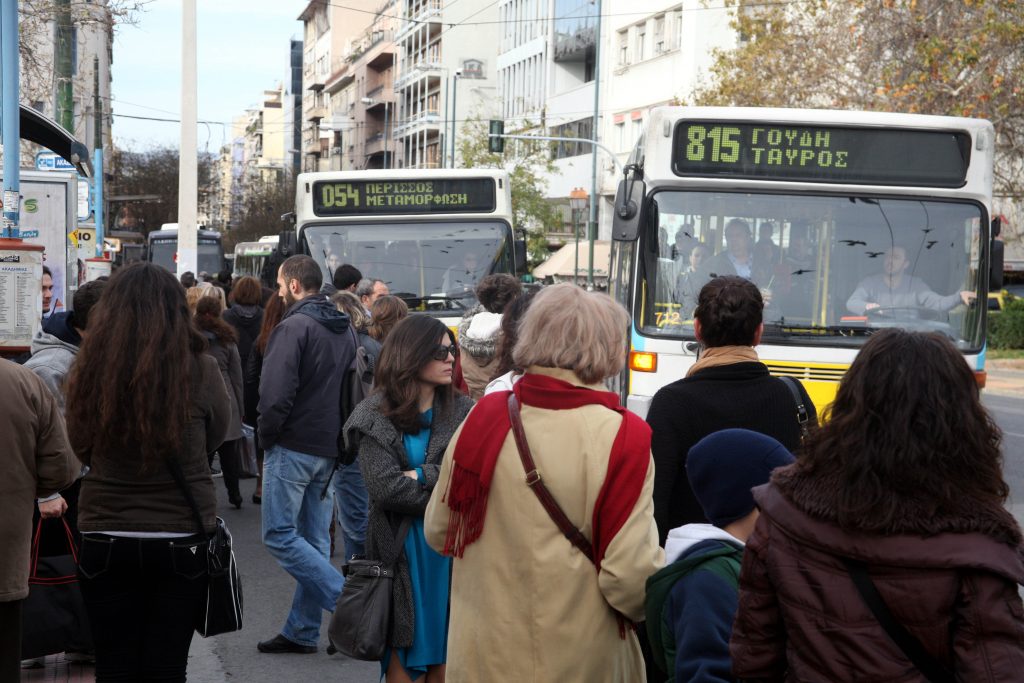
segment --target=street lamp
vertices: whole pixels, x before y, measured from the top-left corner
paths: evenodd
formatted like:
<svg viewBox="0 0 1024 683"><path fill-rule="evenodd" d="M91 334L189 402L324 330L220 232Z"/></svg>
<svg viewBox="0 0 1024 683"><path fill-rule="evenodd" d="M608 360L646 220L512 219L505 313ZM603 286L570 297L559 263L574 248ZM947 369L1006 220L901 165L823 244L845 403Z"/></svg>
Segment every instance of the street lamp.
<svg viewBox="0 0 1024 683"><path fill-rule="evenodd" d="M462 75L462 69L456 69L453 74L452 87L452 112L451 135L451 168L455 169L456 143L456 133L457 111L456 105L457 87L458 80Z"/></svg>
<svg viewBox="0 0 1024 683"><path fill-rule="evenodd" d="M384 168L391 168L389 161L388 151L389 103L384 99L379 102L384 105L384 118L383 141L384 163ZM360 100L367 108L378 103L374 98L364 97Z"/></svg>
<svg viewBox="0 0 1024 683"><path fill-rule="evenodd" d="M579 284L579 241L578 216L580 212L586 209L589 197L588 193L582 188L576 187L570 193L569 198L569 202L571 210L575 241L575 255L574 284Z"/></svg>

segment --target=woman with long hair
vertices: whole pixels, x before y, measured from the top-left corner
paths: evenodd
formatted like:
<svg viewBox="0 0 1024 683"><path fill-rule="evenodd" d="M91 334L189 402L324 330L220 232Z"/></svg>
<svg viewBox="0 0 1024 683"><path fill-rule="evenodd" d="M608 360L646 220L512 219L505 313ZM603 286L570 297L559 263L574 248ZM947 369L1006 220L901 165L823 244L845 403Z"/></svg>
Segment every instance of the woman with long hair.
<svg viewBox="0 0 1024 683"><path fill-rule="evenodd" d="M469 398L452 390L452 370L457 348L452 332L438 319L416 314L398 323L385 342L375 372L375 392L356 407L345 426L346 438L358 448L358 459L370 500L366 547L366 556L396 565L390 648L381 665L389 683L402 683L426 678L428 683L445 681L450 561L428 548L423 533L423 514L435 485L446 447L473 404ZM410 520L404 542L396 539L403 520Z"/></svg>
<svg viewBox="0 0 1024 683"><path fill-rule="evenodd" d="M270 336L285 314L287 307L282 298L274 294L267 299L263 311L260 331L255 341L244 369L243 392L244 420L246 424L256 426L258 418L259 387L263 366L263 362ZM256 445L258 472L255 491L252 496L252 502L258 505L262 503L262 475L264 451L259 441L258 429L256 431Z"/></svg>
<svg viewBox="0 0 1024 683"><path fill-rule="evenodd" d="M207 353L216 359L231 400L231 421L223 442L218 449L224 484L231 504L237 509L241 509L242 499L239 489L240 462L239 441L242 437L242 413L244 401L242 368L237 344L238 336L234 328L221 317L221 305L217 298L204 296L197 302L195 320L197 326L206 338L208 343Z"/></svg>
<svg viewBox="0 0 1024 683"><path fill-rule="evenodd" d="M491 379L485 389L485 394L511 389L515 382L519 380L525 372L525 368L517 367L513 358L513 350L518 339L518 329L521 321L534 297L539 290L531 289L511 301L504 310L501 321L496 351L495 365Z"/></svg>
<svg viewBox="0 0 1024 683"><path fill-rule="evenodd" d="M645 680L643 660L631 623L642 619L646 579L662 566L665 555L658 545L651 500L654 472L650 452L650 430L642 419L621 407L617 395L606 390L602 381L622 371L629 318L625 310L605 294L589 292L568 283L542 289L526 312L513 353L514 363L527 371L511 390L489 393L480 400L448 448L425 517L425 534L431 546L454 558L447 672L448 681L595 681L629 683ZM562 524L540 498L546 489L566 518ZM519 416L525 446L520 450L512 416Z"/></svg>
<svg viewBox="0 0 1024 683"><path fill-rule="evenodd" d="M370 336L382 343L394 327L409 314L408 306L401 298L391 295L385 295L378 298L371 306L371 320L367 330Z"/></svg>
<svg viewBox="0 0 1024 683"><path fill-rule="evenodd" d="M116 271L90 315L88 335L83 339L67 388L67 422L71 443L80 459L92 469L82 482L79 506L79 527L83 535L79 556L79 577L96 644L96 681L185 681L186 663L197 615L203 608L207 588L206 538L215 528L216 494L206 458L222 441L231 417L230 401L215 360L204 354L207 342L192 323L182 287L170 272L149 263L136 263ZM202 529L195 525L193 512L172 472L179 471L200 510Z"/></svg>
<svg viewBox="0 0 1024 683"><path fill-rule="evenodd" d="M730 645L737 679L776 681L1019 681L1024 669L1024 611L1017 585L1024 582L1021 530L1005 506L1009 489L1002 476L1001 433L981 403L975 377L960 353L943 334L887 329L873 333L842 380L822 426L806 438L794 464L775 471L769 485L753 489L761 513L744 552L738 612ZM895 641L890 635L900 630L905 637Z"/></svg>

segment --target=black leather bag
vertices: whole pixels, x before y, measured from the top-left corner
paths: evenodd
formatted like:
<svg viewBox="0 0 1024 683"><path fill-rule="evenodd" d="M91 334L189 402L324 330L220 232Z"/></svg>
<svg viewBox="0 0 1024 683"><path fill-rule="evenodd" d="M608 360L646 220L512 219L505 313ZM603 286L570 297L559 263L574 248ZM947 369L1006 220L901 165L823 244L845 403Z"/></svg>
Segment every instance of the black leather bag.
<svg viewBox="0 0 1024 683"><path fill-rule="evenodd" d="M66 553L54 556L40 556L40 545L45 526L40 519L32 547L29 582L29 594L22 606L22 659L30 659L73 649L83 652L92 648L92 637L77 574L77 558L73 536L65 520L61 519L62 531L67 540Z"/></svg>
<svg viewBox="0 0 1024 683"><path fill-rule="evenodd" d="M216 517L216 530L207 537L207 555L208 583L205 608L198 616L195 629L203 638L242 629L243 599L241 580L232 546L232 537L223 519ZM190 507L198 529L204 529L200 512L190 489L177 462L169 460L167 465Z"/></svg>
<svg viewBox="0 0 1024 683"><path fill-rule="evenodd" d="M381 661L388 646L392 623L392 604L393 588L397 563L387 564L379 560L353 559L348 562L346 580L329 625L328 636L331 643L339 652L353 659L368 661ZM406 517L402 522L396 537L397 547L402 548L411 521Z"/></svg>

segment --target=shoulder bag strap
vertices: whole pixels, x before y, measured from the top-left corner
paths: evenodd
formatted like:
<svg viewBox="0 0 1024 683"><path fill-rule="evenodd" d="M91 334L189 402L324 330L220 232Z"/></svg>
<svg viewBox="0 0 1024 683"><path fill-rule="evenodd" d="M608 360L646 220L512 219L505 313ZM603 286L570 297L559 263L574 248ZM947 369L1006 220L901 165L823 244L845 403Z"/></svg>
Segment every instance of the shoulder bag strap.
<svg viewBox="0 0 1024 683"><path fill-rule="evenodd" d="M798 421L801 433L801 438L806 437L808 430L809 414L798 385L798 380L792 377L786 376L779 377L789 390L796 405Z"/></svg>
<svg viewBox="0 0 1024 683"><path fill-rule="evenodd" d="M844 557L842 561L861 597L879 623L891 639L930 683L955 683L955 677L946 667L926 651L918 639L913 636L902 624L897 621L882 598L870 577L864 564Z"/></svg>
<svg viewBox="0 0 1024 683"><path fill-rule="evenodd" d="M192 511L193 517L199 531L197 533L208 538L198 506L194 498L191 490L184 478L183 473L178 462L168 457L166 464L174 479Z"/></svg>
<svg viewBox="0 0 1024 683"><path fill-rule="evenodd" d="M534 461L527 442L520 414L519 402L514 393L510 393L508 400L508 410L512 430L520 457L526 474L526 483L535 494L553 521L566 538L593 563L594 555L592 544L568 518L553 497L545 485Z"/></svg>

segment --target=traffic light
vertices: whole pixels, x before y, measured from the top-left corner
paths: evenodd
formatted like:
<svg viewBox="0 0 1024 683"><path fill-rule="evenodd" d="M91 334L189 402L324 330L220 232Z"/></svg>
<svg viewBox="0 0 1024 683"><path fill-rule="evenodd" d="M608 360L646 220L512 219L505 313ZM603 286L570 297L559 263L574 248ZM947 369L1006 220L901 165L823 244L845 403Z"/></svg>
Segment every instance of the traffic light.
<svg viewBox="0 0 1024 683"><path fill-rule="evenodd" d="M489 133L488 148L490 153L503 153L505 141L503 137L504 133L504 120L489 120Z"/></svg>

